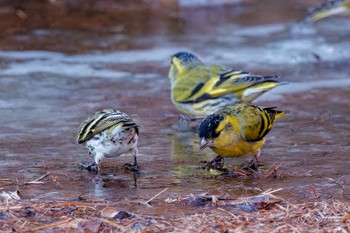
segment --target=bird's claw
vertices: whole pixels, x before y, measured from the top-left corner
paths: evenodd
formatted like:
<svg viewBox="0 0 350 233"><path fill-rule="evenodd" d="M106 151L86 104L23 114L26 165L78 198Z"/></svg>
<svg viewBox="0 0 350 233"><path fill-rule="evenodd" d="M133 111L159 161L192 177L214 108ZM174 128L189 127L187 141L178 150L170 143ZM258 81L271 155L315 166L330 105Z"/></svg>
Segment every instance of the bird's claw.
<svg viewBox="0 0 350 233"><path fill-rule="evenodd" d="M250 170L257 171L259 170L258 166L259 168L259 162L255 159L254 159L249 162L241 165L240 168L242 170Z"/></svg>
<svg viewBox="0 0 350 233"><path fill-rule="evenodd" d="M99 164L97 164L94 162L84 162L80 164L80 168L83 169L88 170L90 172L99 173L100 169L98 165Z"/></svg>
<svg viewBox="0 0 350 233"><path fill-rule="evenodd" d="M135 163L133 164L127 163L123 165L124 169L126 169L135 173L139 173L139 171L140 167Z"/></svg>
<svg viewBox="0 0 350 233"><path fill-rule="evenodd" d="M215 157L209 161L202 160L199 164L205 164L202 167L202 169L205 169L210 170L210 169L222 171L225 170L224 167L224 158L220 156L217 156Z"/></svg>

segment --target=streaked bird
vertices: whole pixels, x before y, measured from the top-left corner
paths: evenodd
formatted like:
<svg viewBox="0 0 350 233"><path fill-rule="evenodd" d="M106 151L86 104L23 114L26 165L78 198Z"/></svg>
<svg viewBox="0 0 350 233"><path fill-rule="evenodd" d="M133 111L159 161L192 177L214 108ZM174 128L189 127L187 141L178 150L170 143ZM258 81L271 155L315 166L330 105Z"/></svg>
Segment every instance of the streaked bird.
<svg viewBox="0 0 350 233"><path fill-rule="evenodd" d="M139 126L133 121L131 117L124 113L113 109L104 109L106 110L99 111L88 117L88 119L79 127L77 135L77 142L85 145L88 150L90 155L94 157L94 162L83 166L89 170L99 171L99 164L104 158L117 157L123 154L131 153L134 157L134 164L125 164L131 169L138 170L137 159L138 150L137 146L139 133Z"/></svg>
<svg viewBox="0 0 350 233"><path fill-rule="evenodd" d="M270 76L265 76L255 75L248 72L233 69L223 66L205 64L194 55L187 52L180 52L172 56L171 65L169 72L169 77L171 84L171 97L172 101L178 110L184 114L202 116L210 114L223 107L234 104L238 102L251 102L265 92L279 85L278 76L274 75Z"/></svg>
<svg viewBox="0 0 350 233"><path fill-rule="evenodd" d="M313 22L315 22L328 17L336 15L350 15L350 0L330 0L312 9L309 16L306 19L306 21Z"/></svg>
<svg viewBox="0 0 350 233"><path fill-rule="evenodd" d="M284 112L276 110L276 107L264 108L253 105L243 104L236 104L232 106L227 106L206 117L201 123L198 129L198 134L200 138L200 149L202 150L207 147L219 154L209 162L207 168L221 169L223 166L223 157L238 157L248 155L253 155L256 162L260 154L260 149L263 145L266 139L266 135L270 132L276 119L286 114Z"/></svg>

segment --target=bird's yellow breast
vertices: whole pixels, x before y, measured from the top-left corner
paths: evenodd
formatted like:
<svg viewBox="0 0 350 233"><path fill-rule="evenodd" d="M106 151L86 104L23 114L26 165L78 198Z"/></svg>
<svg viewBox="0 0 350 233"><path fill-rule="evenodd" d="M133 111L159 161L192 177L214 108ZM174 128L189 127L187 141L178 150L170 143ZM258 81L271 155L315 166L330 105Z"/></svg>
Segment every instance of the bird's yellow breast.
<svg viewBox="0 0 350 233"><path fill-rule="evenodd" d="M246 155L253 154L257 153L264 143L265 141L265 137L258 141L250 142L241 137L242 131L242 123L248 124L243 118L239 118L234 115L232 116L227 116L220 124L217 129L221 134L214 140L213 147L211 149L216 153L224 157L238 157Z"/></svg>
<svg viewBox="0 0 350 233"><path fill-rule="evenodd" d="M226 144L225 145L225 140L221 141L216 141L215 143L215 147L211 148L214 152L224 157L238 157L251 154L256 154L265 142L265 138L261 140L256 142L247 142L243 140L239 140Z"/></svg>

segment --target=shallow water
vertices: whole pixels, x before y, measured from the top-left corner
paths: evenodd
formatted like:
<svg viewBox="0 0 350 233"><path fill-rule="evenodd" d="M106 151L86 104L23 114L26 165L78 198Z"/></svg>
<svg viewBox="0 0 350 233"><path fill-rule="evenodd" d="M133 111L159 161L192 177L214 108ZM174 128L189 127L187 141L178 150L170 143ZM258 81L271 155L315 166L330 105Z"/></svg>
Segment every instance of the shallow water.
<svg viewBox="0 0 350 233"><path fill-rule="evenodd" d="M243 196L257 194L263 190L283 188L279 195L293 202L332 197L350 199L349 154L350 150L349 101L350 84L348 63L350 55L349 29L350 18L332 18L307 27L298 25L306 13L306 8L316 1L285 3L278 1L253 1L224 5L188 6L184 0L180 5L159 5L143 6L116 4L110 1L93 1L79 12L75 5L47 5L45 13L39 5L23 6L24 15L9 4L1 8L2 28L0 59L0 119L1 157L0 179L10 179L0 183L2 189L8 191L18 188L24 198L35 200L72 200L80 195L86 198L129 199L149 199L163 189L168 188L161 198L183 195L206 193L223 195L227 193ZM192 129L178 130L178 112L171 103L167 75L170 55L183 50L191 50L207 62L221 64L264 74L278 74L290 84L279 87L258 99L255 103L267 106L275 105L290 112L286 117L279 119L269 136L262 152L263 170L280 165L277 179L260 177L243 179L239 178L218 177L198 168L198 163L215 155L209 149L199 153L198 138L195 132L196 122L191 123ZM75 143L75 133L81 122L90 114L102 108L116 108L134 116L135 121L142 126L139 145L141 172L134 187L134 177L121 169L123 163L132 161L131 155L105 161L100 179L93 174L80 170L78 164L89 159L86 148ZM43 184L23 185L28 181L33 180L50 171ZM239 164L249 157L242 160L226 159L227 164ZM155 213L162 208L149 210ZM58 21L62 16L66 16L65 20ZM184 211L174 207L175 212ZM42 14L34 14L38 9ZM159 207L165 204L159 201Z"/></svg>

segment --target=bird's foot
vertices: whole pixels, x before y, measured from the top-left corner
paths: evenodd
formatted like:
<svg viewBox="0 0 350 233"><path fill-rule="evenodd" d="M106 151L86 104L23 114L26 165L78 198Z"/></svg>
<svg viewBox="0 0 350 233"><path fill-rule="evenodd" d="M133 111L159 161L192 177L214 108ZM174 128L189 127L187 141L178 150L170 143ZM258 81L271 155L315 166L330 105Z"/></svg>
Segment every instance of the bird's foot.
<svg viewBox="0 0 350 233"><path fill-rule="evenodd" d="M235 169L230 170L228 169L227 169L221 173L220 176L228 177L233 178L245 176L246 175L240 172Z"/></svg>
<svg viewBox="0 0 350 233"><path fill-rule="evenodd" d="M243 163L240 167L240 170L248 170L258 172L259 170L259 165L260 167L258 160L254 159L249 162L244 164Z"/></svg>
<svg viewBox="0 0 350 233"><path fill-rule="evenodd" d="M128 163L127 163L123 165L124 169L131 171L138 174L139 172L140 167L137 165L137 163L132 164Z"/></svg>
<svg viewBox="0 0 350 233"><path fill-rule="evenodd" d="M88 170L90 172L99 173L100 169L98 165L99 164L97 164L94 162L84 162L80 164L80 168L83 169Z"/></svg>
<svg viewBox="0 0 350 233"><path fill-rule="evenodd" d="M213 158L209 161L204 161L206 160L200 161L200 164L203 164L202 169L206 169L208 170L212 169L215 170L224 171L224 159L223 157L218 155L219 156L217 156Z"/></svg>

